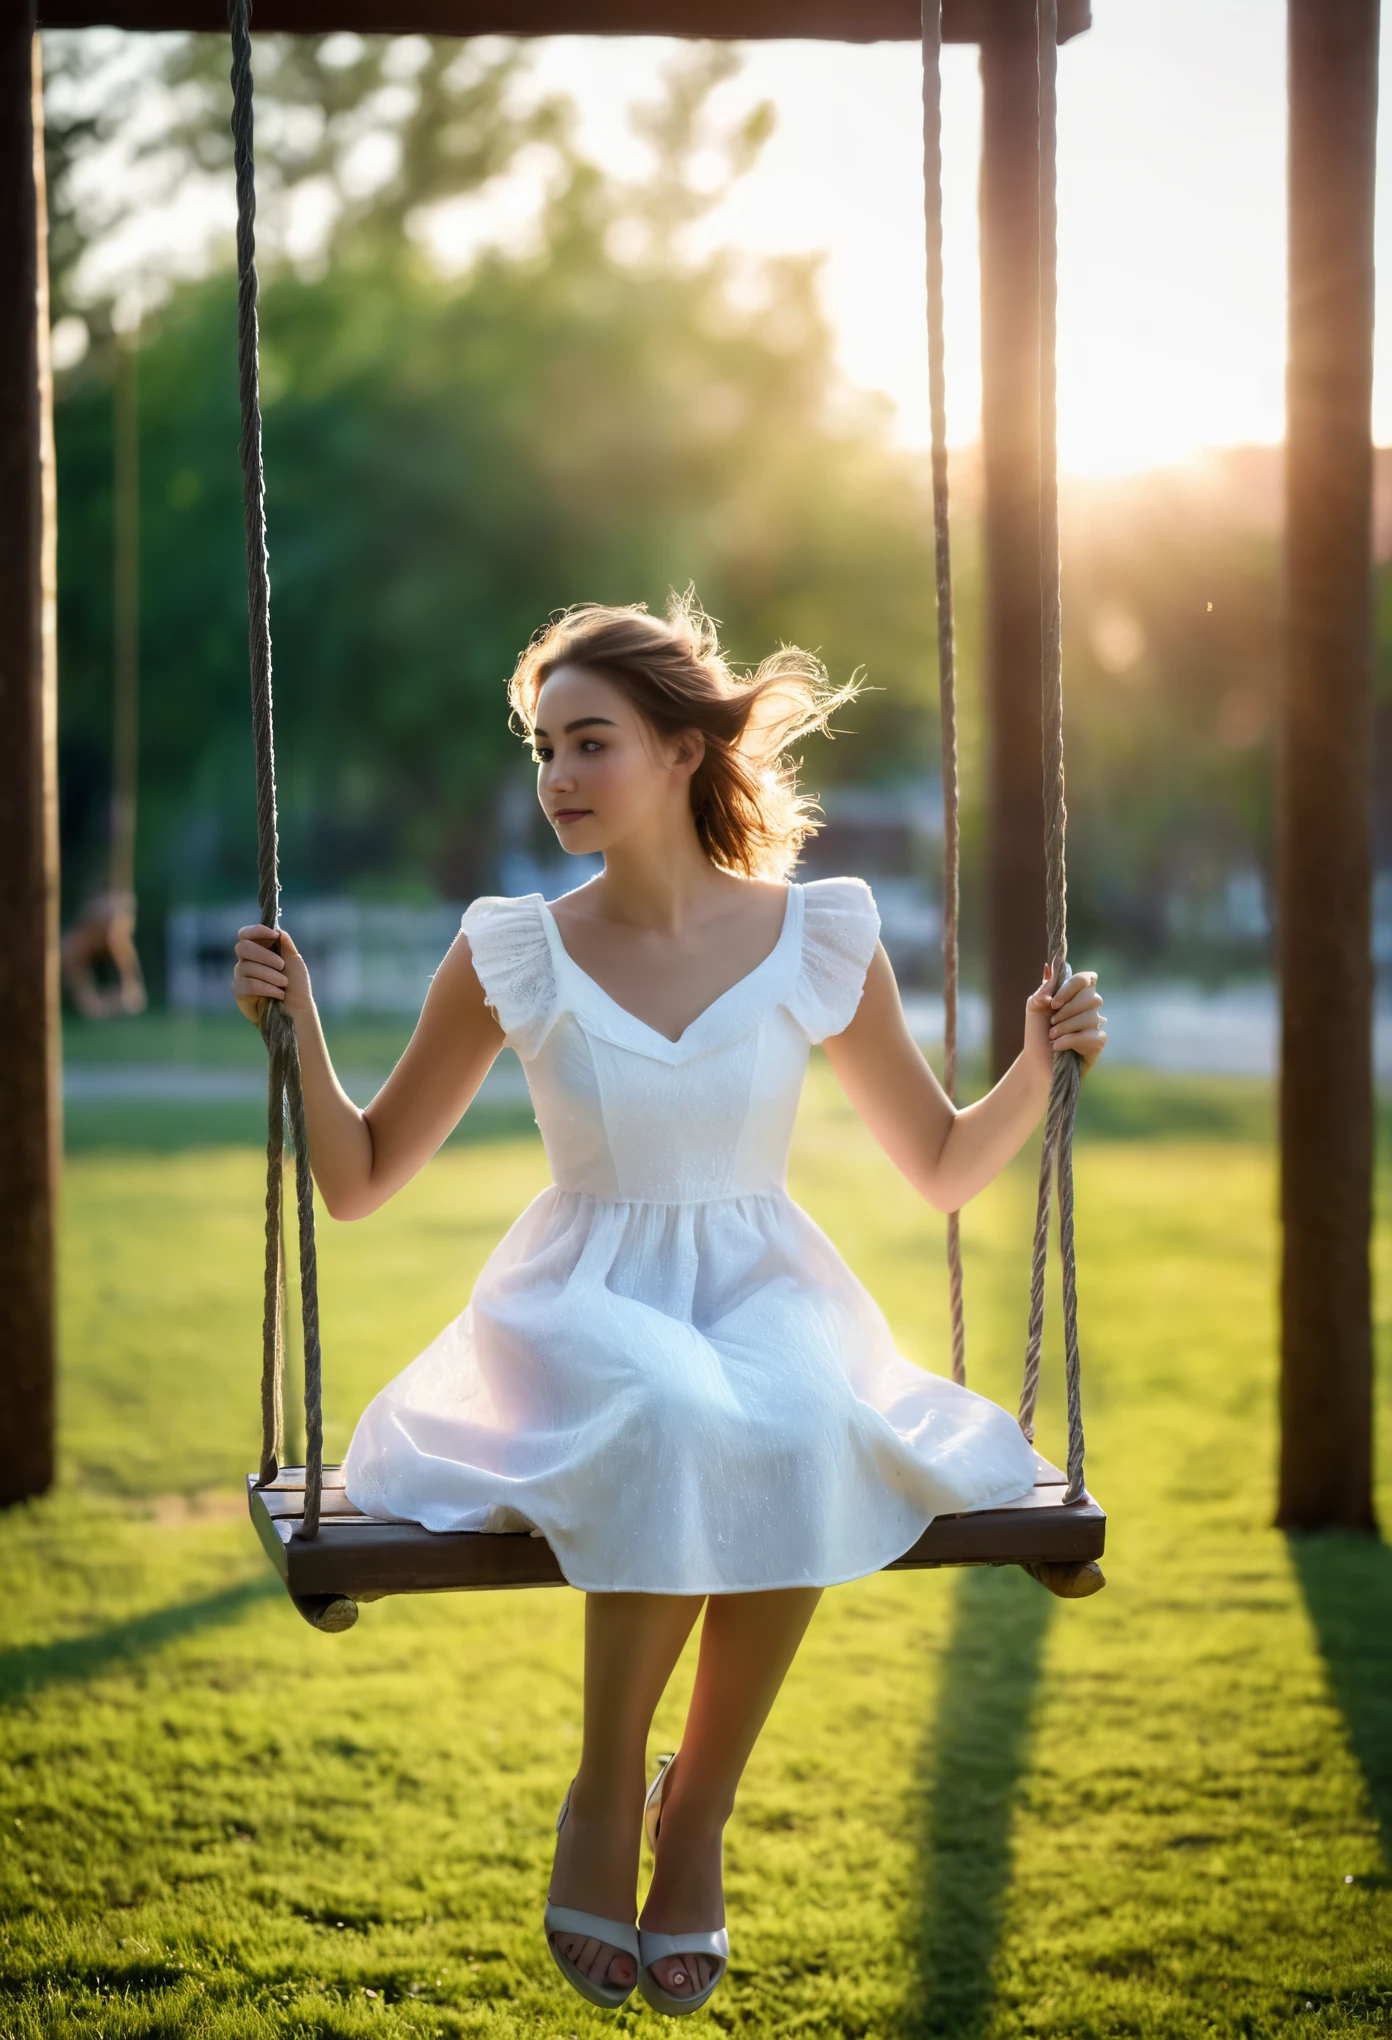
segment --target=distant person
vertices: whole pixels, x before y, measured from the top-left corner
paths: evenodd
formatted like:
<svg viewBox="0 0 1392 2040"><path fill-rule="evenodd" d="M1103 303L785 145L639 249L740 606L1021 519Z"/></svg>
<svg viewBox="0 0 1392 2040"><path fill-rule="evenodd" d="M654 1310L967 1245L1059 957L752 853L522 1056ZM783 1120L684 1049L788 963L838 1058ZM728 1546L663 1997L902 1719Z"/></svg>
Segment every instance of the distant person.
<svg viewBox="0 0 1392 2040"><path fill-rule="evenodd" d="M250 1019L264 998L283 999L296 1024L314 1175L332 1217L369 1215L421 1169L463 1114L505 1042L521 1057L554 1177L491 1253L465 1310L362 1414L344 1465L346 1493L359 1510L447 1531L539 1530L586 1601L583 1753L562 1805L545 1924L554 1959L584 1998L616 2007L637 1987L660 2010L689 2013L710 1998L726 1966L721 1840L744 1768L824 1588L874 1572L905 1552L938 1514L997 1507L1034 1487L1034 1452L1004 1408L900 1357L882 1311L784 1187L788 1146L811 1043L821 1043L853 1106L908 1181L939 1211L957 1210L1001 1172L1043 1115L1057 1053L1095 1062L1105 1041L1094 972L1073 973L1051 998L1048 976L1026 1003L1021 1055L984 1099L955 1111L908 1031L870 890L860 878L788 879L813 820L786 751L849 699L807 654L784 648L746 679L731 672L710 622L688 596L661 622L640 607L571 609L528 646L508 686L514 719L533 748L540 802L566 853L603 856L602 873L548 906L540 894L476 899L434 979L410 1045L376 1100L359 1110L337 1083L299 951L261 925L241 929L232 989ZM646 1741L656 1705L704 1603L698 1668L680 1749L645 1792ZM656 1864L638 1926L634 1899L645 1812Z"/></svg>

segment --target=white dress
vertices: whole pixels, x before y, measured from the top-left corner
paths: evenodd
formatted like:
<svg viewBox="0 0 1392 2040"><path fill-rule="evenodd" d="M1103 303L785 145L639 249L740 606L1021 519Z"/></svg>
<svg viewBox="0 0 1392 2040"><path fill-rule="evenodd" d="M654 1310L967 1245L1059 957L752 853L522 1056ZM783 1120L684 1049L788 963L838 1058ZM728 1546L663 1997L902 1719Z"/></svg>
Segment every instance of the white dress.
<svg viewBox="0 0 1392 2040"><path fill-rule="evenodd" d="M880 929L872 894L860 879L792 883L775 949L672 1041L621 1007L572 961L541 895L477 899L462 920L486 998L522 1062L554 1180L523 1212L484 1264L467 1309L369 1403L345 1460L345 1489L357 1508L441 1531L537 1529L549 1542L568 1581L579 1589L698 1594L828 1585L874 1572L909 1548L936 1514L993 1507L1030 1490L1036 1459L1013 1417L996 1404L900 1357L881 1309L786 1189L786 1160L810 1045L844 1029L855 1012Z"/></svg>

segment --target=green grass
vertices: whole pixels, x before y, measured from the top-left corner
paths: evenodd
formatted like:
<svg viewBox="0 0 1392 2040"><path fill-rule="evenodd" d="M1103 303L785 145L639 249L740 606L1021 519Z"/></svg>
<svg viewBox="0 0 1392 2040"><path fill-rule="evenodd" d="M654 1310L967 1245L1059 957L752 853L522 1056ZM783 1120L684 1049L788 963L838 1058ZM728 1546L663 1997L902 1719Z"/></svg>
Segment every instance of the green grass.
<svg viewBox="0 0 1392 2040"><path fill-rule="evenodd" d="M1107 1592L1086 1604L1058 1604L1014 1571L878 1577L829 1592L753 1762L728 1841L732 1974L692 2033L1018 2037L1392 2034L1392 1552L1366 1540L1286 1540L1272 1531L1274 1178L1268 1094L1261 1085L1185 1084L1108 1071L1089 1081L1077 1159L1089 1479L1110 1509ZM263 1566L239 1494L256 1449L260 1159L250 1147L127 1153L106 1145L71 1160L64 1203L62 1476L55 1495L0 1519L4 1607L0 1660L0 2036L573 2035L652 2024L642 2007L608 2021L563 1989L539 1934L555 1811L578 1749L580 1597L564 1592L406 1600L369 1606L346 1638L321 1638L298 1620ZM338 1453L365 1398L459 1309L489 1246L546 1176L534 1134L450 1148L392 1206L362 1226L321 1228L329 1452ZM891 1174L818 1067L799 1130L793 1188L882 1300L909 1355L942 1361L941 1225ZM970 1208L964 1224L974 1382L1007 1402L1016 1392L1033 1187L1026 1161ZM1049 1349L1041 1445L1061 1451L1057 1350ZM690 1675L685 1660L657 1722L653 1746L671 1746ZM1381 1505L1392 1514L1392 1458L1383 1446Z"/></svg>
<svg viewBox="0 0 1392 2040"><path fill-rule="evenodd" d="M257 1030L232 1008L229 995L228 1010L208 1013L153 1009L141 1015L93 1022L66 1011L63 1016L63 1056L67 1065L169 1065L228 1070L264 1071L265 1051ZM325 1025L336 1059L342 1068L388 1069L400 1054L412 1031L414 1015L331 1018Z"/></svg>
<svg viewBox="0 0 1392 2040"><path fill-rule="evenodd" d="M259 1145L265 1140L265 1050L257 1030L234 1011L207 1014L154 1010L138 1016L94 1023L66 1013L63 1020L63 1056L66 1069L81 1073L97 1068L105 1072L136 1067L243 1077L261 1081L246 1098L194 1100L73 1097L66 1099L63 1120L64 1150L69 1157L97 1153L170 1155L216 1147ZM356 1095L364 1098L363 1077L377 1083L390 1071L407 1044L414 1023L410 1017L331 1018L326 1030L337 1068L354 1082ZM450 1145L502 1138L531 1130L533 1120L530 1105L491 1101L477 1105L450 1137ZM520 1074L510 1052L504 1055L515 1076Z"/></svg>

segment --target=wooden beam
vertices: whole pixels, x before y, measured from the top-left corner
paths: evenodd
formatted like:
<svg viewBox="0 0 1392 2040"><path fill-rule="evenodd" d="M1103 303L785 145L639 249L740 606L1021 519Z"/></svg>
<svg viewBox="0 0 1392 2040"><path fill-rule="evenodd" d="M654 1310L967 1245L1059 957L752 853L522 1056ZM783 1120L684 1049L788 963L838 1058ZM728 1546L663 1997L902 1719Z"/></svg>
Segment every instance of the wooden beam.
<svg viewBox="0 0 1392 2040"><path fill-rule="evenodd" d="M1041 641L1039 481L1039 258L1037 101L1038 79L1034 0L999 0L995 32L982 48L983 125L980 185L983 519L986 612L985 669L988 733L987 935L992 1077L999 1078L1019 1054L1026 999L1039 983L1046 950L1040 698Z"/></svg>
<svg viewBox="0 0 1392 2040"><path fill-rule="evenodd" d="M7 285L0 295L0 647L0 871L4 877L6 931L0 950L0 1496L1 1505L43 1493L54 1471L54 1206L58 1169L57 803L56 795L55 512L39 51L32 0L6 8L0 30L0 271Z"/></svg>
<svg viewBox="0 0 1392 2040"><path fill-rule="evenodd" d="M758 0L257 0L253 24L257 32L325 33L347 29L362 33L469 35L634 34L726 39L919 40L920 0ZM42 0L38 19L43 28L74 28L103 25L140 30L196 30L226 33L225 0ZM1015 0L944 0L944 39L972 44L991 38L1001 17L1010 13ZM1089 0L1059 0L1059 41L1065 40L1090 26Z"/></svg>
<svg viewBox="0 0 1392 2040"><path fill-rule="evenodd" d="M1278 857L1282 1038L1280 1095L1282 1256L1281 1438L1278 1523L1285 1527L1375 1529L1372 1484L1372 1350L1369 1254L1373 1143L1370 768L1371 746L1371 413L1379 0L1289 0L1289 270L1284 653L1280 704Z"/></svg>

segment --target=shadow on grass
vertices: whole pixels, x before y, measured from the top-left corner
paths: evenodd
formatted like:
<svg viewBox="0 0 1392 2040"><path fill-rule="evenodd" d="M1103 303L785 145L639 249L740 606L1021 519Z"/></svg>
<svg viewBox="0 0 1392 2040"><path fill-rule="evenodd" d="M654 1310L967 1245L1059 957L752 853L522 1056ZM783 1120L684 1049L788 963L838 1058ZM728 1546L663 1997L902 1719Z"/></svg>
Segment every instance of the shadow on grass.
<svg viewBox="0 0 1392 2040"><path fill-rule="evenodd" d="M1345 1719L1350 1745L1362 1771L1371 1807L1379 1825L1386 1875L1380 1882L1392 1881L1392 1548L1373 1537L1334 1533L1289 1535L1290 1554L1329 1675L1331 1689Z"/></svg>
<svg viewBox="0 0 1392 2040"><path fill-rule="evenodd" d="M257 1577L211 1594L161 1608L79 1637L0 1651L0 1705L8 1704L52 1685L91 1679L115 1664L136 1659L190 1634L233 1620L249 1606L284 1592L278 1579Z"/></svg>
<svg viewBox="0 0 1392 2040"><path fill-rule="evenodd" d="M972 1569L962 1574L942 1668L939 1703L922 1751L919 1776L925 1804L920 1843L921 1912L917 1948L923 2007L909 2022L915 2035L948 2035L953 2040L970 2040L984 2028L992 2003L994 1962L1011 1878L1011 1824L1016 1790L1029 1758L1035 1703L1054 1600L1016 1567Z"/></svg>

